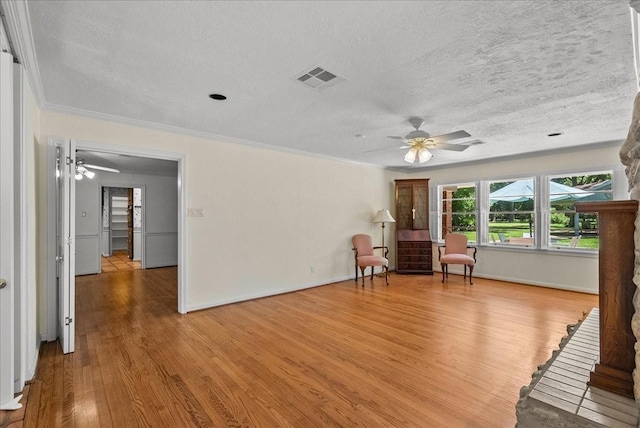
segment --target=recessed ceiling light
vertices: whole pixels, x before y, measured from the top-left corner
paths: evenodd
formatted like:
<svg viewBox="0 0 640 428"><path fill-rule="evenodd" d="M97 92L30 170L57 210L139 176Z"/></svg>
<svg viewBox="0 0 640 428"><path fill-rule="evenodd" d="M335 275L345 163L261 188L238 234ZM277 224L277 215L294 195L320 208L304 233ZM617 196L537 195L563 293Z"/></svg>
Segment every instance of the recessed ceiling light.
<svg viewBox="0 0 640 428"><path fill-rule="evenodd" d="M564 133L560 132L556 132L548 134L549 137L553 137L562 135Z"/></svg>
<svg viewBox="0 0 640 428"><path fill-rule="evenodd" d="M215 100L226 100L227 98L227 97L221 94L213 93L215 94L210 94L209 97Z"/></svg>
<svg viewBox="0 0 640 428"><path fill-rule="evenodd" d="M355 134L355 137L358 138L366 138L366 135L362 134Z"/></svg>

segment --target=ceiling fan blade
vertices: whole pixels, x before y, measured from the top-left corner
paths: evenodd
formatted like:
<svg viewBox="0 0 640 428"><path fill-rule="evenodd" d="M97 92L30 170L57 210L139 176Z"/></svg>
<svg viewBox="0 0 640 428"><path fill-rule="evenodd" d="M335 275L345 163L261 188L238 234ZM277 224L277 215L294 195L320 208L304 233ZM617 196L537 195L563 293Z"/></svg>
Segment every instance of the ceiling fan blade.
<svg viewBox="0 0 640 428"><path fill-rule="evenodd" d="M362 153L371 153L375 152L391 150L398 149L406 149L411 148L414 146L406 145L402 145L404 146L396 147L390 147L386 148L376 149L365 151Z"/></svg>
<svg viewBox="0 0 640 428"><path fill-rule="evenodd" d="M445 143L436 143L436 144L433 148L433 149L444 150L459 151L460 152L465 150L470 146L466 145L451 144Z"/></svg>
<svg viewBox="0 0 640 428"><path fill-rule="evenodd" d="M113 168L105 167L97 165L85 164L83 164L84 166L85 167L97 170L106 171L104 172L120 173L120 170Z"/></svg>
<svg viewBox="0 0 640 428"><path fill-rule="evenodd" d="M385 148L369 150L362 152L365 153L371 153L383 151L391 150L395 148L396 147L393 147L389 148Z"/></svg>
<svg viewBox="0 0 640 428"><path fill-rule="evenodd" d="M456 131L451 133L434 136L433 136L428 139L432 140L437 143L451 140L469 137L471 136L470 134L463 130L459 130L461 131Z"/></svg>
<svg viewBox="0 0 640 428"><path fill-rule="evenodd" d="M388 136L388 138L400 140L402 141L406 141L407 140L403 137L397 136Z"/></svg>

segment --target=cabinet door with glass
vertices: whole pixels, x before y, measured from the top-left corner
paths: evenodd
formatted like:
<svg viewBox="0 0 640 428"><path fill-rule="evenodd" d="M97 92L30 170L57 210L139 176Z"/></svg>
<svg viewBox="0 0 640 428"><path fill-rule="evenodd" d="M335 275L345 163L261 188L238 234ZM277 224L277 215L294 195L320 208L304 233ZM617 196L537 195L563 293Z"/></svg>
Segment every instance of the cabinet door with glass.
<svg viewBox="0 0 640 428"><path fill-rule="evenodd" d="M396 180L396 210L397 220L396 228L400 229L425 230L429 229L429 208L428 210L429 198L428 179L419 179L415 180Z"/></svg>
<svg viewBox="0 0 640 428"><path fill-rule="evenodd" d="M429 230L429 194L428 187L429 179L412 179L410 180L396 180L395 194L396 202L396 246L397 250L396 273L404 273L423 274L432 275L432 243Z"/></svg>

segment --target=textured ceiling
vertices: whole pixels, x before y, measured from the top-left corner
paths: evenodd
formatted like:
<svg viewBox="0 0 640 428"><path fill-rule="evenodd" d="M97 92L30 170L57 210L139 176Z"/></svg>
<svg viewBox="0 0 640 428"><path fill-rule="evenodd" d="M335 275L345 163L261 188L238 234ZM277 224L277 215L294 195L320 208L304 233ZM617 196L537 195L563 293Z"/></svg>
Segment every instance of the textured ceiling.
<svg viewBox="0 0 640 428"><path fill-rule="evenodd" d="M176 128L229 141L243 141L389 167L411 167L402 160L404 154L388 136L407 134L412 129L406 119L416 115L426 119L423 129L434 135L463 129L484 142L463 152L435 151L430 166L624 139L630 122L632 103L636 91L628 1L546 1L313 2L31 1L27 3L45 108L73 111L78 110ZM346 80L319 92L295 81L296 76L318 64ZM229 97L222 102L207 98L214 91ZM550 132L563 132L560 137L546 137Z"/></svg>

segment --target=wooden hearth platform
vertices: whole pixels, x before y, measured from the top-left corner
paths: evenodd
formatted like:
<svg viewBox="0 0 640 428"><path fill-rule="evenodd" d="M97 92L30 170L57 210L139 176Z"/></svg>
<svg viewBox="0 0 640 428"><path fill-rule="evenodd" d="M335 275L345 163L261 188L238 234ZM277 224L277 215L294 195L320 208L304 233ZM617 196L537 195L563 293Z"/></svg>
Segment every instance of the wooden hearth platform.
<svg viewBox="0 0 640 428"><path fill-rule="evenodd" d="M638 426L639 418L638 408L634 400L596 388L587 385L592 370L599 359L599 310L594 308L569 338L559 352L537 372L533 376L533 380L530 386L524 388L517 406L518 428L537 427L615 427L634 428Z"/></svg>

